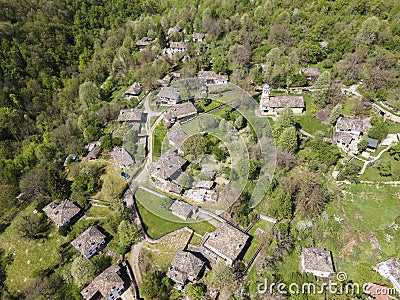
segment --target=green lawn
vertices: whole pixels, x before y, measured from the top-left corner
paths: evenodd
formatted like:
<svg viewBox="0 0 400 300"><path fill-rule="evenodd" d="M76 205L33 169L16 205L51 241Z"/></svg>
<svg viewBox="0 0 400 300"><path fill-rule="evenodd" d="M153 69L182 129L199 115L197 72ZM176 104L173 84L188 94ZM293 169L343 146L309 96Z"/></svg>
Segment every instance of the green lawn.
<svg viewBox="0 0 400 300"><path fill-rule="evenodd" d="M244 260L245 262L249 262L260 246L262 242L263 238L268 237L270 233L270 229L272 228L273 224L260 219L251 229L248 233L252 238L251 240L251 244L249 248L246 252L244 256ZM260 237L255 235L255 231L259 228L265 232L263 234L260 239Z"/></svg>
<svg viewBox="0 0 400 300"><path fill-rule="evenodd" d="M306 111L303 115L299 116L296 116L296 121L300 124L301 128L302 129L307 132L314 135L317 131L321 131L324 132L325 136L330 136L330 126L326 124L321 123L316 117L315 114L316 108L314 102L311 97L310 95L304 95L305 94L302 95L306 104Z"/></svg>
<svg viewBox="0 0 400 300"><path fill-rule="evenodd" d="M155 128L155 129L153 133L153 146L152 157L153 161L159 157L161 156L163 141L165 140L167 132L167 130L162 122Z"/></svg>
<svg viewBox="0 0 400 300"><path fill-rule="evenodd" d="M138 189L135 194L137 207L146 231L151 238L158 238L170 232L183 227L188 226L202 236L207 232L215 231L215 227L205 221L197 222L193 220L184 221L175 216L166 208L162 207L162 199L142 189ZM153 213L151 213L156 211L157 215Z"/></svg>
<svg viewBox="0 0 400 300"><path fill-rule="evenodd" d="M13 255L13 262L7 268L7 279L5 283L11 293L22 291L30 284L37 275L46 270L53 270L56 265L61 261L60 251L61 245L69 241L70 237L63 237L59 235L55 226L51 225L51 229L46 239L29 240L20 237L18 231L17 226L19 221L22 216L32 214L35 208L35 204L31 204L16 217L11 224L0 236L0 244L7 254Z"/></svg>
<svg viewBox="0 0 400 300"><path fill-rule="evenodd" d="M359 268L360 261L367 266L368 273L372 276L377 273L371 269L379 262L399 255L398 242L400 236L399 232L389 228L389 226L399 215L399 191L398 187L382 185L353 184L346 187L347 195L345 199L340 202L340 206L336 203L330 203L328 207L328 213L333 213L342 218L346 234L345 238L346 244L355 239L356 244L352 250L344 255L344 258L340 258L345 247L338 252L334 252L333 256L337 270L346 272L349 278L357 282L364 280L364 275L365 271L361 272ZM383 251L371 249L373 245L370 240L372 237L376 237ZM393 242L386 242L386 236L387 232L394 237ZM378 276L380 283L384 283L383 279Z"/></svg>
<svg viewBox="0 0 400 300"><path fill-rule="evenodd" d="M387 119L386 124L388 124L388 128L389 132L387 133L391 134L395 134L400 133L400 123L394 122L388 120Z"/></svg>
<svg viewBox="0 0 400 300"><path fill-rule="evenodd" d="M160 116L152 116L150 120L150 127L154 126L153 125L159 117Z"/></svg>
<svg viewBox="0 0 400 300"><path fill-rule="evenodd" d="M383 153L378 162L386 163L391 165L392 175L393 176L388 176L384 177L380 175L377 168L372 166L368 166L365 171L365 173L361 175L359 179L361 180L372 181L394 181L399 180L398 175L400 171L400 161L397 161L393 159L387 151Z"/></svg>

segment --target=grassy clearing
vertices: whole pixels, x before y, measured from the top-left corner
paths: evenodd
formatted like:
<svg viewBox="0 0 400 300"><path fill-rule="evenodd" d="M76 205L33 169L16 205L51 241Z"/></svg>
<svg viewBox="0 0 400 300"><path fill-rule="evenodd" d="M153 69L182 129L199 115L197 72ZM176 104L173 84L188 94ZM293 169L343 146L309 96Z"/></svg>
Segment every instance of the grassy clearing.
<svg viewBox="0 0 400 300"><path fill-rule="evenodd" d="M154 264L159 268L165 271L168 269L177 251L183 250L189 241L191 234L187 231L182 231L175 234L164 239L158 243L155 244L151 243L145 242L143 246L145 251L146 251L150 254L153 265Z"/></svg>
<svg viewBox="0 0 400 300"><path fill-rule="evenodd" d="M162 125L162 121L155 129L153 135L153 144L152 157L153 161L159 157L161 156L162 147L164 139L166 138L167 130L163 124Z"/></svg>
<svg viewBox="0 0 400 300"><path fill-rule="evenodd" d="M315 116L316 108L315 104L310 95L304 95L304 94L300 96L303 96L306 106L306 111L303 115L299 116L296 116L296 121L300 124L301 128L302 129L307 132L314 135L317 131L322 131L326 137L331 136L330 130L330 126L326 124L321 123Z"/></svg>
<svg viewBox="0 0 400 300"><path fill-rule="evenodd" d="M7 269L7 279L5 283L12 293L24 290L33 280L37 274L46 270L51 269L60 262L61 258L59 252L62 244L69 242L70 237L63 237L58 234L56 227L52 226L47 239L28 240L20 237L17 228L20 218L25 215L33 214L36 205L31 204L16 217L11 224L0 237L0 243L7 254L13 255L13 262Z"/></svg>
<svg viewBox="0 0 400 300"><path fill-rule="evenodd" d="M196 235L192 235L192 238L191 238L189 243L192 245L196 245L197 246L201 244L202 240L202 238Z"/></svg>
<svg viewBox="0 0 400 300"><path fill-rule="evenodd" d="M366 168L365 173L360 176L359 180L374 181L378 182L381 181L394 181L398 180L398 175L400 171L400 161L397 161L393 159L387 151L382 154L382 155L378 161L378 162L390 164L392 172L392 176L388 176L384 177L380 175L378 169L375 167L370 165Z"/></svg>
<svg viewBox="0 0 400 300"><path fill-rule="evenodd" d="M264 238L268 237L273 224L260 219L252 228L248 233L252 238L250 247L249 248L246 252L243 258L245 262L249 262L260 246ZM255 234L258 229L263 230L264 232L260 237Z"/></svg>
<svg viewBox="0 0 400 300"><path fill-rule="evenodd" d="M386 122L388 126L389 134L395 134L400 133L400 123L389 121L387 120Z"/></svg>
<svg viewBox="0 0 400 300"><path fill-rule="evenodd" d="M105 168L105 173L101 177L103 183L102 188L98 193L94 195L94 198L109 201L113 199L118 198L124 190L126 186L126 180L122 178L120 174L120 170L115 168L112 164L108 162Z"/></svg>
<svg viewBox="0 0 400 300"><path fill-rule="evenodd" d="M167 208L162 206L162 201L166 201L159 197L142 189L138 189L135 195L137 200L137 206L146 231L151 238L158 238L170 232L183 227L188 226L202 236L207 232L215 231L215 227L207 222L203 221L202 222L184 221L173 215ZM157 215L153 213L151 213L156 211Z"/></svg>
<svg viewBox="0 0 400 300"><path fill-rule="evenodd" d="M371 270L378 262L399 255L398 241L400 237L400 233L389 227L392 223L399 215L399 191L397 187L382 185L353 184L346 187L347 195L345 200L341 201L340 207L333 207L333 202L329 205L328 210L333 212L344 220L343 222L348 242L355 241L356 245L349 252L344 254L343 249L333 254L337 270L346 272L348 277L356 282L362 282L366 278L363 276L366 271L360 272L359 261L363 263L371 276L377 273ZM370 240L375 236L382 250L375 249L374 244ZM387 233L393 237L393 241L389 242L386 241ZM383 279L378 277L379 283L383 283Z"/></svg>

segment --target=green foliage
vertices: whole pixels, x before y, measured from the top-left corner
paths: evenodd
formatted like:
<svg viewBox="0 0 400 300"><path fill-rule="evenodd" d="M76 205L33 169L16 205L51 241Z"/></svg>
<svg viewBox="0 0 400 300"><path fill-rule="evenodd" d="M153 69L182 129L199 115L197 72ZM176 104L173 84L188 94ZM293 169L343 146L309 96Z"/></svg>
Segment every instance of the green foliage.
<svg viewBox="0 0 400 300"><path fill-rule="evenodd" d="M84 257L79 255L73 260L70 271L72 277L74 281L74 284L78 286L78 287L82 287L89 283L94 277L95 276L96 268L94 264L89 260Z"/></svg>
<svg viewBox="0 0 400 300"><path fill-rule="evenodd" d="M391 162L387 162L379 161L375 164L375 168L378 170L379 175L383 177L388 177L392 175L392 167L390 163Z"/></svg>
<svg viewBox="0 0 400 300"><path fill-rule="evenodd" d="M360 141L357 145L358 151L361 152L365 151L367 148L369 143L368 142L366 139L364 139Z"/></svg>
<svg viewBox="0 0 400 300"><path fill-rule="evenodd" d="M297 132L294 126L290 126L292 127L285 128L281 134L280 135L277 141L277 146L284 151L290 153L295 153L298 147L298 137Z"/></svg>
<svg viewBox="0 0 400 300"><path fill-rule="evenodd" d="M120 253L121 254L125 254L130 249L131 245L137 241L139 237L139 234L136 226L128 221L127 220L123 220L119 225L117 231L117 236Z"/></svg>
<svg viewBox="0 0 400 300"><path fill-rule="evenodd" d="M199 134L191 136L189 138L185 140L181 147L185 155L192 155L196 157L197 159L205 155L208 151L207 139L203 136Z"/></svg>
<svg viewBox="0 0 400 300"><path fill-rule="evenodd" d="M390 155L391 156L397 161L399 161L400 159L400 144L397 144L393 146L388 150Z"/></svg>
<svg viewBox="0 0 400 300"><path fill-rule="evenodd" d="M389 131L387 124L385 123L381 117L377 117L379 118L372 118L371 121L372 127L368 132L368 136L374 139L376 139L380 141L386 137Z"/></svg>
<svg viewBox="0 0 400 300"><path fill-rule="evenodd" d="M235 289L237 285L234 274L232 272L224 261L219 261L213 266L212 270L206 279L207 283L211 288L219 290L223 294L227 295L228 297L232 294Z"/></svg>
<svg viewBox="0 0 400 300"><path fill-rule="evenodd" d="M339 170L340 172L339 177L338 175L338 180L343 180L356 181L358 177L358 174L360 170L361 169L351 163L347 163L346 165L342 166L343 167Z"/></svg>
<svg viewBox="0 0 400 300"><path fill-rule="evenodd" d="M49 222L46 217L42 214L35 214L33 215L26 215L21 217L18 224L18 232L20 236L29 240L34 239L42 238L46 237L47 233L50 228Z"/></svg>
<svg viewBox="0 0 400 300"><path fill-rule="evenodd" d="M144 274L142 278L142 284L140 288L141 294L148 299L168 299L172 289L172 285L169 278L165 276L165 274L161 272L157 271L151 271Z"/></svg>
<svg viewBox="0 0 400 300"><path fill-rule="evenodd" d="M74 181L70 189L75 193L80 194L85 196L90 195L101 188L102 184L101 176L105 170L103 165L97 164L91 164L89 165L85 165L82 169L78 170L78 174L76 174Z"/></svg>
<svg viewBox="0 0 400 300"><path fill-rule="evenodd" d="M228 157L229 153L226 148L218 146L215 146L211 148L211 151L217 161L226 161L224 160Z"/></svg>
<svg viewBox="0 0 400 300"><path fill-rule="evenodd" d="M279 188L274 191L270 204L268 211L268 214L274 217L278 218L282 218L291 219L293 215L293 203L290 194Z"/></svg>
<svg viewBox="0 0 400 300"><path fill-rule="evenodd" d="M286 128L292 127L295 125L295 121L293 112L291 108L284 108L280 113L276 121L273 126L273 130L275 138L278 139L279 137Z"/></svg>
<svg viewBox="0 0 400 300"><path fill-rule="evenodd" d="M312 94L315 103L317 107L318 108L322 108L326 106L326 105L330 103L329 94L329 89L331 81L331 77L329 72L325 70L318 78L314 85L314 89L315 89Z"/></svg>
<svg viewBox="0 0 400 300"><path fill-rule="evenodd" d="M198 300L202 299L203 295L204 297L207 290L207 288L204 284L200 283L193 283L195 284L190 284L188 287L188 294L190 298L194 300Z"/></svg>
<svg viewBox="0 0 400 300"><path fill-rule="evenodd" d="M342 113L343 107L341 103L339 103L333 107L329 114L329 123L332 125L334 125L339 117L340 117L341 113Z"/></svg>

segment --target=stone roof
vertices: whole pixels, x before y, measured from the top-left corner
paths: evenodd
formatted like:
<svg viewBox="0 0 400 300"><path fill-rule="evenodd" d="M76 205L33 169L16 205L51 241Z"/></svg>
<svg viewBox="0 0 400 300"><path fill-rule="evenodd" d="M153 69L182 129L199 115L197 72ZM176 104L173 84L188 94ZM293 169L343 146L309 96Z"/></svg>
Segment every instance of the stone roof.
<svg viewBox="0 0 400 300"><path fill-rule="evenodd" d="M179 90L180 89L169 87L162 87L158 93L158 97L161 98L172 99L176 100L180 99L181 94Z"/></svg>
<svg viewBox="0 0 400 300"><path fill-rule="evenodd" d="M244 249L250 237L245 233L229 224L224 222L213 232L208 234L204 243L203 242L204 247L210 250L220 256L224 258L228 258L233 261L235 261Z"/></svg>
<svg viewBox="0 0 400 300"><path fill-rule="evenodd" d="M92 298L96 293L100 293L104 298L106 298L122 285L125 283L119 275L120 269L118 265L114 264L108 268L99 275L85 288L81 292L82 297L86 300L92 299Z"/></svg>
<svg viewBox="0 0 400 300"><path fill-rule="evenodd" d="M198 207L192 205L180 200L175 200L172 204L169 209L171 210L174 215L176 215L185 220L191 217L192 214L198 210Z"/></svg>
<svg viewBox="0 0 400 300"><path fill-rule="evenodd" d="M75 204L68 200L64 200L59 204L52 202L45 207L44 206L43 210L47 215L56 225L57 226L61 226L68 221L78 214L80 212L80 208L75 205Z"/></svg>
<svg viewBox="0 0 400 300"><path fill-rule="evenodd" d="M223 80L228 80L228 75L224 75L218 74L212 71L199 71L198 74L198 78L202 79L206 79Z"/></svg>
<svg viewBox="0 0 400 300"><path fill-rule="evenodd" d="M192 33L192 38L196 40L202 39L206 36L205 35L204 33L194 33L193 35Z"/></svg>
<svg viewBox="0 0 400 300"><path fill-rule="evenodd" d="M164 180L170 179L173 174L182 169L182 168L188 161L182 157L177 155L175 151L168 151L159 158L149 166L149 172L154 176L160 178Z"/></svg>
<svg viewBox="0 0 400 300"><path fill-rule="evenodd" d="M171 75L168 74L166 75L161 79L157 80L157 83L165 87L165 86L169 86L168 85L171 81L172 77L171 79Z"/></svg>
<svg viewBox="0 0 400 300"><path fill-rule="evenodd" d="M372 126L369 118L356 118L344 117L340 117L337 121L336 126L337 130L342 131L352 131L367 132Z"/></svg>
<svg viewBox="0 0 400 300"><path fill-rule="evenodd" d="M170 36L177 32L180 32L182 29L182 27L178 25L177 25L173 27L168 29L168 31L167 35Z"/></svg>
<svg viewBox="0 0 400 300"><path fill-rule="evenodd" d="M195 106L190 102L186 102L178 104L177 104L167 109L165 115L165 119L167 120L174 119L178 119L178 120L192 115L197 114L197 110Z"/></svg>
<svg viewBox="0 0 400 300"><path fill-rule="evenodd" d="M179 148L187 137L187 134L183 131L181 126L177 124L169 130L168 129L167 136L168 140L174 145Z"/></svg>
<svg viewBox="0 0 400 300"><path fill-rule="evenodd" d="M94 226L90 226L89 228L84 231L84 232L71 242L72 246L76 248L82 255L86 256L91 250L102 242L103 242L106 236L102 233Z"/></svg>
<svg viewBox="0 0 400 300"><path fill-rule="evenodd" d="M136 45L139 47L144 47L151 44L153 40L151 40L153 39L148 37L145 37L141 38L142 39L136 41Z"/></svg>
<svg viewBox="0 0 400 300"><path fill-rule="evenodd" d="M89 152L86 157L86 158L90 160L94 159L98 159L97 158L100 152L100 148L98 144L94 146Z"/></svg>
<svg viewBox="0 0 400 300"><path fill-rule="evenodd" d="M188 43L182 42L171 42L170 44L170 48L180 48L187 49L188 47Z"/></svg>
<svg viewBox="0 0 400 300"><path fill-rule="evenodd" d="M201 202L203 202L206 195L207 191L206 189L189 189L186 194L185 196L190 199L194 201Z"/></svg>
<svg viewBox="0 0 400 300"><path fill-rule="evenodd" d="M302 257L304 261L304 269L314 271L334 273L334 269L333 265L331 252L327 250L320 248L302 248Z"/></svg>
<svg viewBox="0 0 400 300"><path fill-rule="evenodd" d="M169 181L165 181L167 182L161 183L160 181L158 186L165 191L177 194L181 194L183 189L180 185L174 182Z"/></svg>
<svg viewBox="0 0 400 300"><path fill-rule="evenodd" d="M340 132L335 132L334 136L333 137L333 141L335 144L340 143L345 145L349 145L353 139L353 135L350 133L346 132L342 132L338 131Z"/></svg>
<svg viewBox="0 0 400 300"><path fill-rule="evenodd" d="M384 277L390 279L390 281L398 287L400 286L400 264L398 260L399 259L389 259L385 261L378 264L377 265L375 269Z"/></svg>
<svg viewBox="0 0 400 300"><path fill-rule="evenodd" d="M198 181L196 185L196 188L213 189L212 188L214 184L214 181L206 181L202 180L204 181Z"/></svg>
<svg viewBox="0 0 400 300"><path fill-rule="evenodd" d="M141 122L143 113L143 111L139 109L125 109L120 111L119 115L117 120L121 122Z"/></svg>
<svg viewBox="0 0 400 300"><path fill-rule="evenodd" d="M125 91L125 95L130 95L137 96L141 93L142 85L140 83L136 82L135 82Z"/></svg>
<svg viewBox="0 0 400 300"><path fill-rule="evenodd" d="M304 74L309 77L316 77L320 76L320 72L318 68L301 68L300 71L303 75Z"/></svg>
<svg viewBox="0 0 400 300"><path fill-rule="evenodd" d="M171 264L171 267L166 275L173 280L179 283L185 283L190 277L194 279L198 278L199 275L203 268L205 263L200 259L190 252L178 251L175 256Z"/></svg>
<svg viewBox="0 0 400 300"><path fill-rule="evenodd" d="M117 146L113 148L110 153L113 158L121 168L127 168L131 167L134 163L134 161L130 154L123 148Z"/></svg>
<svg viewBox="0 0 400 300"><path fill-rule="evenodd" d="M302 96L289 96L285 95L283 96L282 96L261 97L261 104L263 107L278 108L284 108L288 107L293 108L304 108L305 104L304 100Z"/></svg>

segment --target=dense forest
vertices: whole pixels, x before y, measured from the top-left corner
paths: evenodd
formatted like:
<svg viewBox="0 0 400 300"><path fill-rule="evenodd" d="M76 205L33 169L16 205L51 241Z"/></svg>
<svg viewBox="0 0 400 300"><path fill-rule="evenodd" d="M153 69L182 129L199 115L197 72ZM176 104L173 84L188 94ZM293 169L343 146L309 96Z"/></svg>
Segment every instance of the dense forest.
<svg viewBox="0 0 400 300"><path fill-rule="evenodd" d="M396 0L340 0L336 1L322 0L307 1L293 0L243 1L239 0L199 1L84 0L26 1L0 0L0 34L1 38L0 67L0 232L4 231L19 211L29 203L35 202L39 204L70 197L73 192L76 201L85 196L85 192L74 189L66 178L63 167L64 158L71 153L83 154L84 145L94 140L111 138L104 128L126 104L119 92L135 81L143 83L145 91L150 91L158 86L156 81L171 71L178 70L186 77L194 76L199 70L212 70L230 75L230 81L251 92L255 85L269 84L276 89L307 85L307 80L297 72L300 67L315 66L328 71L324 82L316 83L330 87L321 95L315 97L317 108L334 107L341 99L337 86L338 82L348 85L364 80L360 88L364 96L372 102L385 101L395 109L400 110L399 86L400 58L400 2ZM183 27L183 31L170 40L191 39L191 34L197 32L206 33L206 43L191 43L186 58L159 56L163 50L168 29L176 25ZM156 45L139 52L134 42L146 36L155 39ZM45 291L61 278L39 273L36 279L47 278L41 285ZM3 271L11 258L0 251L0 275L1 283L7 274ZM306 172L302 180L319 181L318 175ZM316 148L322 153L328 153L321 146L309 141L305 147ZM323 157L316 169L331 162ZM292 191L281 190L279 201ZM33 294L27 293L27 299L40 299ZM289 164L292 156L288 155L282 160ZM8 288L0 284L0 295ZM309 210L299 207L306 214ZM38 288L30 286L31 291Z"/></svg>

